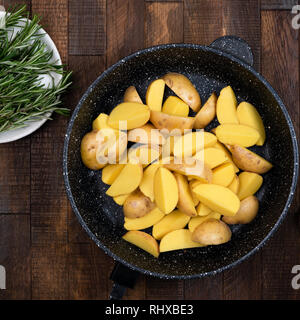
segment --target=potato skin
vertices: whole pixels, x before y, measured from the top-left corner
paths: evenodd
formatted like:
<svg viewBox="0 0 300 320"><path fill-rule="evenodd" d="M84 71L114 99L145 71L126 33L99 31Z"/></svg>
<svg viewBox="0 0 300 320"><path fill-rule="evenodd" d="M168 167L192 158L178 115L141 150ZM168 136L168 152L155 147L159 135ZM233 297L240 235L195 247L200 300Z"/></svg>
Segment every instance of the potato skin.
<svg viewBox="0 0 300 320"><path fill-rule="evenodd" d="M97 148L97 143L96 139L98 131L99 130L93 130L85 135L82 140L81 143L81 157L82 161L86 167L93 170L97 170L101 169L106 166L104 165L106 164L101 164L97 162L96 158Z"/></svg>
<svg viewBox="0 0 300 320"><path fill-rule="evenodd" d="M139 218L144 216L155 208L155 206L153 202L151 202L150 198L146 197L140 190L134 192L130 195L128 197L125 201L123 207L124 215L128 218Z"/></svg>
<svg viewBox="0 0 300 320"><path fill-rule="evenodd" d="M135 87L133 86L131 86L127 88L124 94L124 102L135 102L143 104L143 103Z"/></svg>
<svg viewBox="0 0 300 320"><path fill-rule="evenodd" d="M202 129L204 128L215 118L216 114L216 109L217 97L215 92L213 92L211 96L200 110L195 117L194 128L195 129Z"/></svg>
<svg viewBox="0 0 300 320"><path fill-rule="evenodd" d="M222 220L226 223L229 224L246 224L251 222L257 215L259 207L259 203L258 199L254 196L249 196L241 201L240 209L238 211L235 216L223 216Z"/></svg>
<svg viewBox="0 0 300 320"><path fill-rule="evenodd" d="M219 220L215 219L208 219L197 227L192 234L192 240L196 242L200 243L204 245L217 245L225 243L229 241L230 241L232 233L231 232L230 228L223 222Z"/></svg>

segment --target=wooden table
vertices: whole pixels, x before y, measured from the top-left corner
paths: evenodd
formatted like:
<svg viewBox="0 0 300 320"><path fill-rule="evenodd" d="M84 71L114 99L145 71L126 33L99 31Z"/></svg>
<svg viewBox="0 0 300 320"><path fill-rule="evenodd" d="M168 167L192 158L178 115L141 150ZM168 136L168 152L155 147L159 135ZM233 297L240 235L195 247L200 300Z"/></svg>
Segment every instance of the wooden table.
<svg viewBox="0 0 300 320"><path fill-rule="evenodd" d="M217 37L228 34L235 34L245 39L252 47L255 57L255 68L263 74L279 93L288 108L299 138L299 31L294 30L291 25L292 18L291 7L298 1L264 0L179 0L175 1L111 0L47 0L15 1L3 0L6 7L13 3L26 3L30 11L43 16L42 23L57 45L64 62L74 73L72 88L65 99L65 105L73 109L86 88L109 66L125 56L141 48L163 43L182 42L208 45ZM82 230L73 213L66 197L62 175L62 151L68 118L54 115L54 121L49 121L39 130L30 136L19 141L0 145L0 265L5 266L7 274L7 290L0 290L0 299L106 299L111 288L109 276L115 262L97 248ZM129 290L124 299L300 299L300 291L291 288L292 267L300 262L299 189L287 218L276 234L260 252L237 267L211 278L182 281L167 281L141 276L134 290Z"/></svg>

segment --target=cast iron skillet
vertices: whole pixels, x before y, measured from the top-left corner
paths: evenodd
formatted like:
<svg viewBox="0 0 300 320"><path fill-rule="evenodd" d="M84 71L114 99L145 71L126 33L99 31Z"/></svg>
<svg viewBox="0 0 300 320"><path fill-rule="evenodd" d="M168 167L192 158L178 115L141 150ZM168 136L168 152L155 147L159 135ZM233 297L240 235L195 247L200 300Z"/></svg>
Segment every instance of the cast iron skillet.
<svg viewBox="0 0 300 320"><path fill-rule="evenodd" d="M275 91L265 79L253 69L253 57L251 49L245 41L235 36L226 36L216 40L209 47L190 44L178 44L162 45L139 51L121 60L104 72L98 78L88 89L81 99L72 116L66 133L63 160L64 177L67 193L74 211L82 226L99 247L120 263L118 268L114 270L112 278L122 286L116 285L111 298L120 298L124 290L124 286L132 286L134 277L138 272L166 279L187 279L212 275L230 268L240 263L260 249L276 230L288 212L295 190L298 172L298 152L296 136L291 120L283 103ZM149 83L168 72L176 72L185 74L193 81L204 103L213 91L219 92L224 86L231 85L237 96L238 102L245 100L256 106L265 123L267 138L265 146L254 148L259 154L271 160L275 167L264 176L264 183L257 195L260 202L259 214L251 224L232 228L233 236L231 241L223 245L164 253L158 259L120 239L124 233L122 208L114 203L112 199L104 194L107 187L101 180L101 172L91 171L82 164L80 157L80 140L91 128L92 122L100 112L109 113L122 100L125 89L134 84L143 99ZM173 94L168 89L166 95ZM211 127L217 126L214 122Z"/></svg>

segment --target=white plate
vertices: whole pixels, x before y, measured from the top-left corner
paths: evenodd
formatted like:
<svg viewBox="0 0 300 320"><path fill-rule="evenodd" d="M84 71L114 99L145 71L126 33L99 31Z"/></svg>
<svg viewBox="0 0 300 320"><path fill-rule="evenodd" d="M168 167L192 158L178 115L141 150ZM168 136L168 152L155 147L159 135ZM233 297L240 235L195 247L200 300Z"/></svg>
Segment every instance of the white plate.
<svg viewBox="0 0 300 320"><path fill-rule="evenodd" d="M48 119L37 120L30 120L26 122L26 126L21 128L15 129L0 133L0 143L5 143L17 140L22 138L32 133L42 126ZM43 28L39 31L45 35L42 40L46 45L46 50L53 51L53 56L51 62L57 61L58 65L62 64L61 58L59 53L53 41ZM51 74L54 79L54 83L57 84L61 80L62 76L56 73ZM42 83L47 86L50 82L50 76L46 76L42 78ZM0 11L0 19L3 19L5 15L5 12ZM47 114L48 117L52 114ZM17 31L17 27L14 31Z"/></svg>

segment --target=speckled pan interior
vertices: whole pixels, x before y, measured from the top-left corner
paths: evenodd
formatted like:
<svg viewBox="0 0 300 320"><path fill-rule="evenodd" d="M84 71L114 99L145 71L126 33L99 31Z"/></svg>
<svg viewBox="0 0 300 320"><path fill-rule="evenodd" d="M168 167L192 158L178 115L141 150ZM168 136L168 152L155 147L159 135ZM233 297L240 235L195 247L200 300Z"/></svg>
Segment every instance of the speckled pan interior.
<svg viewBox="0 0 300 320"><path fill-rule="evenodd" d="M163 45L141 51L122 60L102 74L86 92L74 112L67 131L64 154L64 175L68 195L74 211L83 227L94 241L112 257L132 268L144 273L165 278L183 278L200 277L222 271L239 263L259 249L278 227L288 210L296 185L298 165L297 145L294 130L286 110L280 99L268 83L250 67L229 55L215 49L194 45ZM264 176L264 183L257 195L260 201L259 215L250 225L232 227L233 237L229 243L219 246L191 249L164 253L157 259L121 239L124 232L122 207L118 206L111 198L105 195L108 186L101 182L101 172L91 171L82 164L80 157L80 140L91 128L92 122L100 112L109 113L122 100L124 92L128 86L135 85L143 100L149 83L168 72L179 72L189 77L196 87L204 103L213 91L219 92L224 86L231 85L237 96L238 101L247 101L256 106L265 123L267 137L266 145L252 149L269 160L274 164L274 169ZM166 96L172 94L171 90L166 90ZM209 126L214 127L216 122Z"/></svg>

